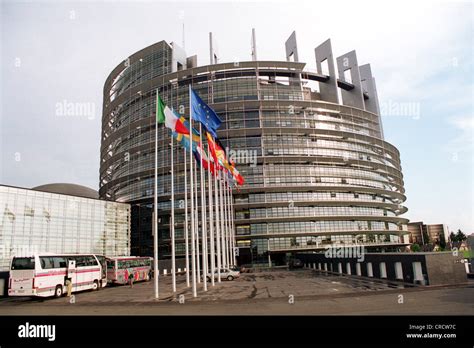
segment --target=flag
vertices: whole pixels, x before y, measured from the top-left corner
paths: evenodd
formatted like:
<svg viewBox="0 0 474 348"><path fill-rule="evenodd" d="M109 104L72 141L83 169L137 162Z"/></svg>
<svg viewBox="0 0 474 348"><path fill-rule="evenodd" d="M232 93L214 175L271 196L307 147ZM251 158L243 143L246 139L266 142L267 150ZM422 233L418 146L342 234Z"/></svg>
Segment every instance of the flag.
<svg viewBox="0 0 474 348"><path fill-rule="evenodd" d="M243 185L245 180L244 179L242 175L239 172L233 165L232 167L232 171L231 171L233 178L238 185L241 186Z"/></svg>
<svg viewBox="0 0 474 348"><path fill-rule="evenodd" d="M216 144L220 147L223 152L226 158L227 156L227 154L226 149L219 139L218 137L214 137L216 138L214 139Z"/></svg>
<svg viewBox="0 0 474 348"><path fill-rule="evenodd" d="M217 138L213 138L211 134L208 132L207 134L207 138L211 155L216 163L230 170L230 165L227 160L225 152L222 147L222 143L218 142Z"/></svg>
<svg viewBox="0 0 474 348"><path fill-rule="evenodd" d="M172 132L172 135L182 147L186 149L187 152L190 152L190 138L188 133L188 135L175 132ZM199 143L199 137L195 135L193 135L193 152L197 150L196 149Z"/></svg>
<svg viewBox="0 0 474 348"><path fill-rule="evenodd" d="M214 143L212 141L212 135L211 137L209 133L206 133L208 138L208 149L209 155L210 153L209 159L213 170L222 170L222 167L220 166L218 161L214 150L212 147Z"/></svg>
<svg viewBox="0 0 474 348"><path fill-rule="evenodd" d="M186 128L188 132L187 134L189 134L190 125L189 121L184 118L182 115L180 118L180 120ZM193 139L195 141L200 141L199 135L200 135L199 131L194 128L193 127L193 132L195 136ZM198 140L195 140L196 139Z"/></svg>
<svg viewBox="0 0 474 348"><path fill-rule="evenodd" d="M213 109L211 108L205 103L201 99L194 90L190 89L191 111L192 119L197 121L201 123L205 128L208 132L212 134L214 138L217 138L216 130L219 128L222 122Z"/></svg>
<svg viewBox="0 0 474 348"><path fill-rule="evenodd" d="M183 122L183 118L182 118L173 110L163 103L161 98L157 93L156 110L156 119L157 123L164 123L166 127L174 132L182 134L189 134L189 128L187 128Z"/></svg>
<svg viewBox="0 0 474 348"><path fill-rule="evenodd" d="M209 132L206 132L206 135L209 146L209 151L215 163L218 163L218 158L216 144L214 140Z"/></svg>
<svg viewBox="0 0 474 348"><path fill-rule="evenodd" d="M209 133L206 133L209 146L209 150L211 154L212 158L215 162L220 164L228 170L228 176L232 178L232 182L237 184L241 186L243 185L245 180L239 172L235 167L235 162L231 158L227 159L225 152L223 149L222 144L217 138L213 139Z"/></svg>
<svg viewBox="0 0 474 348"><path fill-rule="evenodd" d="M222 170L222 167L220 166L218 162L216 162L212 155L209 158L211 165L214 171L215 169L216 173L217 171Z"/></svg>
<svg viewBox="0 0 474 348"><path fill-rule="evenodd" d="M232 171L227 171L227 177L229 185L229 186L233 187L231 186L238 186L235 183L234 177L233 176L231 172Z"/></svg>
<svg viewBox="0 0 474 348"><path fill-rule="evenodd" d="M208 157L204 151L203 150L201 146L197 146L196 148L197 149L193 151L193 154L199 166L201 163L201 155L202 157L202 164L204 169L212 173L213 176L217 175L216 174L215 169L213 163L211 164Z"/></svg>

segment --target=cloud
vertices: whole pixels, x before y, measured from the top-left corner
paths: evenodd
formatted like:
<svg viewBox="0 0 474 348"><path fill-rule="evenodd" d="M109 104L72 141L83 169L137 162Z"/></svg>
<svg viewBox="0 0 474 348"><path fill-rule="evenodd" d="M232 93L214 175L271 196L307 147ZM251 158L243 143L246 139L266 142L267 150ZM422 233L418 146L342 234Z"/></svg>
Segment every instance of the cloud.
<svg viewBox="0 0 474 348"><path fill-rule="evenodd" d="M451 117L450 121L454 126L463 131L471 132L471 134L474 130L474 115L470 115L472 116Z"/></svg>
<svg viewBox="0 0 474 348"><path fill-rule="evenodd" d="M474 157L474 115L470 116L454 116L449 118L448 121L456 130L456 135L448 141L445 150L452 153L452 158L456 161L460 160L469 164L472 172ZM471 182L467 183L474 187L471 179Z"/></svg>

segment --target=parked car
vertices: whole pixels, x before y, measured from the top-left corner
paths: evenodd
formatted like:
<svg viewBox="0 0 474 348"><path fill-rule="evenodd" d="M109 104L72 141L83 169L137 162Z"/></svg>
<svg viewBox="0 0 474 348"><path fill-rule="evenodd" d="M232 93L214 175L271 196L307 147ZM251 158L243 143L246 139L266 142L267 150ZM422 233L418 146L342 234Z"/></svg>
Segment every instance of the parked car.
<svg viewBox="0 0 474 348"><path fill-rule="evenodd" d="M221 279L225 279L230 281L240 277L240 271L226 268L224 269L225 268L221 269L220 270ZM214 275L214 279L216 279L218 276L218 271L216 268ZM209 282L211 279L211 273L208 273L207 278ZM236 269L233 267L232 267L232 268Z"/></svg>
<svg viewBox="0 0 474 348"><path fill-rule="evenodd" d="M290 269L301 268L304 266L302 261L298 259L290 259L288 265Z"/></svg>

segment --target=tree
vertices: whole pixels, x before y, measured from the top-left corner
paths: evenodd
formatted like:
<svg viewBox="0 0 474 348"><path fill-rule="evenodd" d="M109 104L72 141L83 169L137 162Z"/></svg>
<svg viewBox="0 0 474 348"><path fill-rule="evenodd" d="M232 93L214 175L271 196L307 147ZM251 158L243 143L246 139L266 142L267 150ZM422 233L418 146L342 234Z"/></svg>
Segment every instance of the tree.
<svg viewBox="0 0 474 348"><path fill-rule="evenodd" d="M446 242L444 234L440 234L439 247L440 245L440 251L444 251L446 247Z"/></svg>
<svg viewBox="0 0 474 348"><path fill-rule="evenodd" d="M458 231L456 235L456 238L458 242L462 242L467 239L467 237L459 228Z"/></svg>
<svg viewBox="0 0 474 348"><path fill-rule="evenodd" d="M456 240L456 235L453 233L455 232L451 232L449 236L449 241L451 242L455 242Z"/></svg>
<svg viewBox="0 0 474 348"><path fill-rule="evenodd" d="M430 238L427 231L424 228L422 232L423 236L423 244L429 244L430 242Z"/></svg>
<svg viewBox="0 0 474 348"><path fill-rule="evenodd" d="M467 238L467 237L459 228L457 232L458 233L451 232L449 238L451 246L451 248L460 248L462 244Z"/></svg>
<svg viewBox="0 0 474 348"><path fill-rule="evenodd" d="M411 251L414 252L419 252L421 249L419 245L415 243L416 244L412 244L411 247Z"/></svg>

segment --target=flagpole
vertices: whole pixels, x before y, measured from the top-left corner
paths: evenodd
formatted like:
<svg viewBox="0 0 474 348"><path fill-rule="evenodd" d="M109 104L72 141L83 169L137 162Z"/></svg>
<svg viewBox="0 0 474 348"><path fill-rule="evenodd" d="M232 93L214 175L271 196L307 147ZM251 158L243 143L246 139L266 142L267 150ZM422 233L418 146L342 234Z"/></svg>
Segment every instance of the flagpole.
<svg viewBox="0 0 474 348"><path fill-rule="evenodd" d="M219 172L218 183L218 194L219 200L218 211L220 226L220 236L219 243L221 246L221 253L220 257L221 261L221 267L223 268L225 267L224 256L225 251L224 246L222 242L224 232L223 225L223 218L221 210L223 204L221 192L221 172Z"/></svg>
<svg viewBox="0 0 474 348"><path fill-rule="evenodd" d="M222 185L223 203L224 224L224 229L225 233L224 235L225 255L225 263L227 268L229 266L228 253L228 246L227 242L228 234L227 213L227 208L226 210L227 204L227 199L225 191L225 176L228 174L224 172Z"/></svg>
<svg viewBox="0 0 474 348"><path fill-rule="evenodd" d="M234 208L234 202L233 200L232 187L230 192L231 196L231 216L232 232L233 252L234 259L234 263L237 267L236 251L237 249L236 241L235 220L234 222L235 217Z"/></svg>
<svg viewBox="0 0 474 348"><path fill-rule="evenodd" d="M228 175L226 179L225 191L227 203L226 208L227 219L228 231L227 241L228 249L228 254L229 266L233 265L232 260L231 254L232 254L230 239L231 239L230 222L230 211L229 206L230 208L229 189L228 191L229 184L229 180Z"/></svg>
<svg viewBox="0 0 474 348"><path fill-rule="evenodd" d="M191 224L192 256L192 285L193 297L197 297L196 274L196 262L195 239L195 232L194 234L195 228L194 210L193 183L193 157L192 153L193 149L193 137L192 112L191 89L191 85L189 85L189 104L190 136L190 188L191 196L190 194L191 200Z"/></svg>
<svg viewBox="0 0 474 348"><path fill-rule="evenodd" d="M215 278L214 280L215 272L215 263L214 240L214 230L213 211L212 188L212 182L211 157L209 149L209 143L207 143L208 165L209 165L208 182L208 189L209 211L209 216L210 238L210 249L211 277L211 286L215 286ZM214 173L215 173L214 161L213 163Z"/></svg>
<svg viewBox="0 0 474 348"><path fill-rule="evenodd" d="M154 211L153 216L154 238L154 285L155 299L159 299L159 287L158 278L159 274L158 263L158 198L157 196L158 186L157 182L158 178L158 170L157 172L158 164L158 146L157 148L158 140L158 122L155 116L155 157L154 186ZM157 100L157 109L158 107L158 89L156 90Z"/></svg>
<svg viewBox="0 0 474 348"><path fill-rule="evenodd" d="M221 184L222 210L222 215L223 231L222 235L223 251L224 249L223 256L223 264L226 269L228 265L227 260L227 254L226 233L227 233L226 218L225 209L226 201L224 193L224 178L226 174L225 175L224 170L222 173Z"/></svg>
<svg viewBox="0 0 474 348"><path fill-rule="evenodd" d="M174 207L174 154L173 137L171 134L171 144L170 142L171 150L171 222L171 248L172 256L171 254L172 260L172 287L174 294L176 291L176 274L175 251L175 217L174 212L175 214Z"/></svg>
<svg viewBox="0 0 474 348"><path fill-rule="evenodd" d="M231 186L230 179L227 186L228 204L228 214L229 234L229 254L230 260L229 262L234 266L235 266L233 254L232 230L231 215L231 203L230 184Z"/></svg>
<svg viewBox="0 0 474 348"><path fill-rule="evenodd" d="M220 203L221 201L220 208L221 225L221 229L222 259L222 265L224 269L227 266L226 261L225 234L225 222L224 218L223 207L225 204L223 197L222 186L222 181L223 173L222 171L221 176L219 182L219 187Z"/></svg>
<svg viewBox="0 0 474 348"><path fill-rule="evenodd" d="M198 195L197 174L197 163L196 165L196 169L194 173L195 193L194 191L195 199L195 205L196 203L195 215L196 223L194 232L196 236L196 247L197 255L196 253L197 267L197 283L200 284L201 282L201 273L200 256L199 235L199 212Z"/></svg>
<svg viewBox="0 0 474 348"><path fill-rule="evenodd" d="M204 150L202 146L202 126L199 122L200 144L201 148L200 159L200 175L201 197L201 213L202 227L201 231L202 249L202 260L203 282L203 287L204 291L207 291L207 232L206 209L206 200L204 183L205 181L205 177L203 165L203 160Z"/></svg>
<svg viewBox="0 0 474 348"><path fill-rule="evenodd" d="M228 201L226 193L226 180L227 172L223 177L223 186L224 204L223 211L224 215L225 231L225 241L224 239L226 250L226 255L225 253L226 261L226 267L229 268L230 264L229 256L228 235L229 232L228 227L228 216L227 211Z"/></svg>
<svg viewBox="0 0 474 348"><path fill-rule="evenodd" d="M229 208L230 216L230 222L231 230L230 228L231 234L231 254L233 265L236 266L237 264L236 260L235 247L235 236L234 221L233 201L232 186L229 186L229 196L230 204Z"/></svg>
<svg viewBox="0 0 474 348"><path fill-rule="evenodd" d="M187 159L186 148L183 148L184 152L184 193L185 215L185 253L186 261L185 259L186 275L186 287L190 287L189 254L189 245L188 228L189 230L188 221L188 205L187 178Z"/></svg>
<svg viewBox="0 0 474 348"><path fill-rule="evenodd" d="M219 207L218 182L217 184L218 179L217 178L220 172L221 171L216 168L216 174L214 178L214 186L215 202L216 224L216 233L217 255L217 267L218 281L220 284L221 280L221 275L220 271L222 266L221 263L221 253L220 232L220 224Z"/></svg>
<svg viewBox="0 0 474 348"><path fill-rule="evenodd" d="M226 247L226 252L227 264L229 268L230 266L230 261L231 263L230 254L230 247L229 242L230 238L229 237L230 233L229 224L229 211L228 206L229 208L228 189L228 173L225 174L227 174L225 178L224 185L225 206L225 211L226 231L226 241L225 239Z"/></svg>

